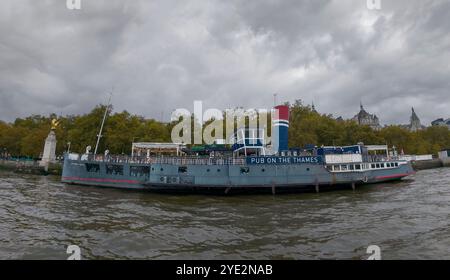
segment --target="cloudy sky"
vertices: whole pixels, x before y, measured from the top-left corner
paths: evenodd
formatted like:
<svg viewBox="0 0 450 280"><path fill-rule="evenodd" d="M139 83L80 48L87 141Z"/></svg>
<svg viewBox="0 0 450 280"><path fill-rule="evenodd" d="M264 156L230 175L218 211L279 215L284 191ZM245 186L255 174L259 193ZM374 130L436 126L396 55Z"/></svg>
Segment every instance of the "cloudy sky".
<svg viewBox="0 0 450 280"><path fill-rule="evenodd" d="M224 109L239 106L255 108L267 108L273 105L273 94L277 92L279 101L292 101L300 98L306 103L314 102L320 112L350 118L358 111L360 100L364 103L367 110L378 115L383 124L408 122L412 105L425 124L439 117L450 117L450 0L381 0L381 10L368 9L366 0L248 0L213 1L81 0L81 10L68 10L65 0L2 0L0 11L0 118L7 121L32 114L76 114L89 112L95 105L106 101L108 93L114 86L113 103L116 111L125 110L148 117L168 119L171 111L177 108L193 109L193 100L204 100L204 107Z"/></svg>

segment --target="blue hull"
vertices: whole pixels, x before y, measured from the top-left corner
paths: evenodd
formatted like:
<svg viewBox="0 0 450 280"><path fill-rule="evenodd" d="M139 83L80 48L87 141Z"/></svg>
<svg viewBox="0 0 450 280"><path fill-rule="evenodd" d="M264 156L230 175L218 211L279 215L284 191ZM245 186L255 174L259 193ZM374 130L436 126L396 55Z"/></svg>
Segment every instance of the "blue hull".
<svg viewBox="0 0 450 280"><path fill-rule="evenodd" d="M202 164L185 165L181 170L179 165L173 164L155 164L117 163L76 160L71 160L66 158L63 167L62 182L72 184L130 189L159 191L169 191L223 190L227 192L232 189L249 189L254 190L267 189L271 190L282 189L302 190L343 185L364 184L377 183L401 179L414 173L410 163L400 165L394 168L386 169L379 169L340 173L331 172L322 164L272 165L222 165L216 164L210 165Z"/></svg>

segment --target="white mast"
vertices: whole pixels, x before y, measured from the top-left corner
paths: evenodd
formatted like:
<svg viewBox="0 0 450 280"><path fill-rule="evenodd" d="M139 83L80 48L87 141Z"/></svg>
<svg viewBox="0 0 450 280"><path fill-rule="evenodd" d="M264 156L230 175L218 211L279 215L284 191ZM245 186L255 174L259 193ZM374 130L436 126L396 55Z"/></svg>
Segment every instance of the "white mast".
<svg viewBox="0 0 450 280"><path fill-rule="evenodd" d="M111 102L112 94L113 96L113 91L111 91L105 112L103 118L100 129L99 134L97 136L97 140L94 152L94 155L98 154L97 153L98 147L100 140L103 135L102 134L103 129L107 114L109 110Z"/></svg>

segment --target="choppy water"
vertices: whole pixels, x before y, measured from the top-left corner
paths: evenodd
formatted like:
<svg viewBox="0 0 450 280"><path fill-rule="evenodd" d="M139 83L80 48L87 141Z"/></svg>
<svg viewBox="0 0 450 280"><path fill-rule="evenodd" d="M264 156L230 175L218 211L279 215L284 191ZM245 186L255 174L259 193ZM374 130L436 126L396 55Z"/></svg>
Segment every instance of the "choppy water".
<svg viewBox="0 0 450 280"><path fill-rule="evenodd" d="M238 196L193 196L160 195L151 193L66 185L60 183L57 177L45 177L0 172L0 259L67 259L66 249L69 244L79 245L83 259L362 259L367 258L366 250L369 245L379 245L383 259L450 259L450 168L422 171L402 182L361 187L354 192L350 190L313 194Z"/></svg>

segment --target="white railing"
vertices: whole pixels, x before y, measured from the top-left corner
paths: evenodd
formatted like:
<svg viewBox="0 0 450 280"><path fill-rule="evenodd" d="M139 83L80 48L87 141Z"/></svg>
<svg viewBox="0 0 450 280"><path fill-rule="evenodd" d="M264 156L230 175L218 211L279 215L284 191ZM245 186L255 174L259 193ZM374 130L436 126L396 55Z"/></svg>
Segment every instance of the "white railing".
<svg viewBox="0 0 450 280"><path fill-rule="evenodd" d="M363 159L361 154L333 154L331 155L325 155L325 162L328 164L351 163L360 163L364 160Z"/></svg>
<svg viewBox="0 0 450 280"><path fill-rule="evenodd" d="M161 164L184 165L242 165L246 163L245 158L221 157L178 157L172 156L166 157L162 156L144 157L116 156L92 155L67 154L69 160L98 162L119 163L151 164Z"/></svg>
<svg viewBox="0 0 450 280"><path fill-rule="evenodd" d="M401 160L408 161L424 161L431 160L433 159L433 155L402 155L404 156L399 156L400 161Z"/></svg>

